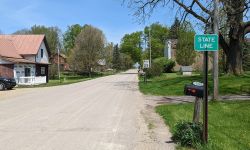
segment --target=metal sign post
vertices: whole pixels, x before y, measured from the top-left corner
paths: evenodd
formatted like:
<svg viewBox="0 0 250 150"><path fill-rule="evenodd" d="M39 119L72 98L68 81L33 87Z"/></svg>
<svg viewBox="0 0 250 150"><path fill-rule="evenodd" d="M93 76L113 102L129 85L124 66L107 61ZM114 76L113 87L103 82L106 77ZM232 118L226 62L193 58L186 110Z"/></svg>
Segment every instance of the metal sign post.
<svg viewBox="0 0 250 150"><path fill-rule="evenodd" d="M203 139L206 144L208 140L208 51L218 51L219 47L218 35L214 34L205 34L203 35L195 35L194 40L194 49L197 51L202 52L203 50L204 54L204 95L203 100L204 98L203 107Z"/></svg>
<svg viewBox="0 0 250 150"><path fill-rule="evenodd" d="M203 114L203 139L205 143L207 143L208 137L208 51L205 51L204 54L204 94L203 111L204 109Z"/></svg>

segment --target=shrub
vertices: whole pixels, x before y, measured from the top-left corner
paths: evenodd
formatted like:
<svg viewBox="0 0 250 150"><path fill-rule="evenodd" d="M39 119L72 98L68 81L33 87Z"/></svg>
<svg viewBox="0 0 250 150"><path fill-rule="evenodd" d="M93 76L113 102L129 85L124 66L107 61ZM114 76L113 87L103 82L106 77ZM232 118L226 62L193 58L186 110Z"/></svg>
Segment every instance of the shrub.
<svg viewBox="0 0 250 150"><path fill-rule="evenodd" d="M176 60L179 65L186 66L192 65L194 63L196 55L196 53L193 49L194 45L194 41L193 38L195 34L195 32L186 30L187 29L181 29L178 34L179 36L178 41L176 47Z"/></svg>
<svg viewBox="0 0 250 150"><path fill-rule="evenodd" d="M175 65L175 61L171 60L172 59L168 59L165 57L159 57L161 58L157 58L153 60L153 63L162 67L162 71L166 73L172 72Z"/></svg>
<svg viewBox="0 0 250 150"><path fill-rule="evenodd" d="M165 73L169 73L173 72L173 68L175 67L175 61L171 60L168 60L168 63L164 65L164 71Z"/></svg>
<svg viewBox="0 0 250 150"><path fill-rule="evenodd" d="M202 124L200 123L196 123L185 121L180 121L182 122L178 122L175 127L174 132L172 139L177 143L183 146L194 147L195 147L201 144L202 142Z"/></svg>
<svg viewBox="0 0 250 150"><path fill-rule="evenodd" d="M160 76L161 75L163 71L162 67L157 64L153 63L151 67L146 70L146 74L147 78L151 78L156 76Z"/></svg>

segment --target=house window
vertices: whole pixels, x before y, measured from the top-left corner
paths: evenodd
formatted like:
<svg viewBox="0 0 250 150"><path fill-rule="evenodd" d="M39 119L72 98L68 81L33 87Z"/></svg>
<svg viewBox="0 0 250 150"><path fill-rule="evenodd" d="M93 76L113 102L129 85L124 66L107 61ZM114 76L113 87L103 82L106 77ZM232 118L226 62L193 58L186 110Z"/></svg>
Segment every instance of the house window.
<svg viewBox="0 0 250 150"><path fill-rule="evenodd" d="M45 75L45 67L41 67L41 75Z"/></svg>
<svg viewBox="0 0 250 150"><path fill-rule="evenodd" d="M43 49L41 49L41 58L43 58Z"/></svg>

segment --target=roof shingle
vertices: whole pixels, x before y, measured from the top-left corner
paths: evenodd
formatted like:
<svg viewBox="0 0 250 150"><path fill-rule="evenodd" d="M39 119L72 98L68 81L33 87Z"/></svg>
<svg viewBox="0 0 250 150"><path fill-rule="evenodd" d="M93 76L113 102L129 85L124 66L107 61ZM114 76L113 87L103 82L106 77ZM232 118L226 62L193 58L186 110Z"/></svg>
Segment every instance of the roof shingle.
<svg viewBox="0 0 250 150"><path fill-rule="evenodd" d="M22 58L18 53L15 47L13 42L11 40L5 39L1 39L0 37L0 56L8 57L17 58Z"/></svg>
<svg viewBox="0 0 250 150"><path fill-rule="evenodd" d="M45 35L0 35L0 39L7 39L12 41L15 46L16 50L17 50L18 54L23 55L33 55L37 54L40 46L45 37ZM1 48L1 44L0 46Z"/></svg>

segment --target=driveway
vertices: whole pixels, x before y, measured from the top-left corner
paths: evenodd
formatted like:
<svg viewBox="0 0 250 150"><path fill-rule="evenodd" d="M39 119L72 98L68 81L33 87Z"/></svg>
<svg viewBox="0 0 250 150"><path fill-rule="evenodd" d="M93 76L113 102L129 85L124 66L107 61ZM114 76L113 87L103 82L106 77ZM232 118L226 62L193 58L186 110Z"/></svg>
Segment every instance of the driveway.
<svg viewBox="0 0 250 150"><path fill-rule="evenodd" d="M154 125L154 129L148 128L150 116L154 116L154 119L159 120L153 111L148 111L143 96L138 90L138 80L136 70L130 70L121 74L104 77L75 84L53 87L42 88L18 89L10 91L4 91L0 92L0 149L7 150L129 150L136 149L149 150L174 149L174 145L170 143L170 134L161 121L159 125Z"/></svg>

